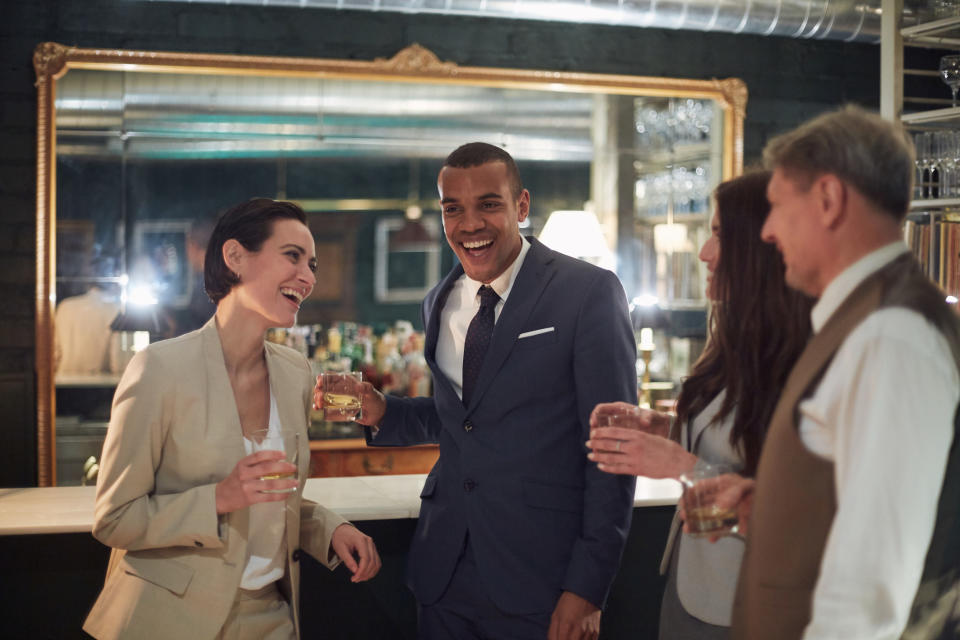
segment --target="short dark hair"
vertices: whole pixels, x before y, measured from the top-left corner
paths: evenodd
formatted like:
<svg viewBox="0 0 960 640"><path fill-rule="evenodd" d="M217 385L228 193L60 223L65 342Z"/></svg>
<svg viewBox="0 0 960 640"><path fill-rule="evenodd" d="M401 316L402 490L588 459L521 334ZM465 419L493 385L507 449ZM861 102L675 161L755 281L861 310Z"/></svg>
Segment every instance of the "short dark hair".
<svg viewBox="0 0 960 640"><path fill-rule="evenodd" d="M274 221L281 219L293 219L307 225L306 213L296 204L286 201L278 201L266 198L255 198L232 207L219 217L211 235L204 259L204 282L207 295L216 304L225 297L239 281L238 277L228 268L224 260L222 248L228 240L235 239L248 251L257 252L272 234Z"/></svg>
<svg viewBox="0 0 960 640"><path fill-rule="evenodd" d="M518 167L510 154L500 147L482 142L472 142L460 146L448 155L444 162L444 167L459 168L463 169L475 167L492 162L500 162L505 165L513 197L519 198L523 188Z"/></svg>
<svg viewBox="0 0 960 640"><path fill-rule="evenodd" d="M765 166L771 170L779 168L804 189L808 189L814 180L821 175L830 173L849 183L875 206L898 221L902 221L908 210L915 170L913 146L903 128L857 106L849 105L842 109L822 115L789 132L776 137L769 142L763 152Z"/></svg>

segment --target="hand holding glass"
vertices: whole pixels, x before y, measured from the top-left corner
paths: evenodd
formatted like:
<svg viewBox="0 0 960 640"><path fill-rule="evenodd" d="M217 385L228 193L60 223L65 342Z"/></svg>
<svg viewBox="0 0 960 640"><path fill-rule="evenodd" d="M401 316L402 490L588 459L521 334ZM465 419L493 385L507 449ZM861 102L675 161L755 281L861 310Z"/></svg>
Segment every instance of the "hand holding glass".
<svg viewBox="0 0 960 640"><path fill-rule="evenodd" d="M322 389L322 407L324 414L324 419L330 421L355 421L360 414L362 398L362 372L337 373L325 372L320 375L320 381Z"/></svg>
<svg viewBox="0 0 960 640"><path fill-rule="evenodd" d="M284 461L298 467L299 453L299 434L295 431L282 429L271 431L267 429L260 429L252 432L248 437L253 443L254 452L268 450L284 452ZM261 476L260 480L297 479L297 472L287 472ZM291 493L296 491L296 487L282 489L262 489L261 493Z"/></svg>
<svg viewBox="0 0 960 640"><path fill-rule="evenodd" d="M694 468L680 475L680 481L683 487L682 504L690 534L695 537L715 537L737 534L739 517L735 507L721 507L716 502L717 497L728 485L722 476L733 473L732 468L727 465L698 462Z"/></svg>
<svg viewBox="0 0 960 640"><path fill-rule="evenodd" d="M665 414L635 406L626 407L618 403L608 406L604 405L596 411L596 427L617 427L634 429L662 437L667 437L670 425L670 418Z"/></svg>

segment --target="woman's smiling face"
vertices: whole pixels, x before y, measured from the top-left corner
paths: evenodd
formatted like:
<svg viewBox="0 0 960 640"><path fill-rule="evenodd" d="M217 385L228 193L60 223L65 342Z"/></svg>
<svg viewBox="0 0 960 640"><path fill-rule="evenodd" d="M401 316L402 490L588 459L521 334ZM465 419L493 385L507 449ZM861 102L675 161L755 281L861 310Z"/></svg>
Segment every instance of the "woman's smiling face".
<svg viewBox="0 0 960 640"><path fill-rule="evenodd" d="M314 239L308 228L296 219L279 219L273 222L271 235L258 252L245 252L239 271L242 279L235 289L243 306L257 313L269 321L268 327L288 327L295 324L297 313L302 303L310 294L316 281L317 264Z"/></svg>

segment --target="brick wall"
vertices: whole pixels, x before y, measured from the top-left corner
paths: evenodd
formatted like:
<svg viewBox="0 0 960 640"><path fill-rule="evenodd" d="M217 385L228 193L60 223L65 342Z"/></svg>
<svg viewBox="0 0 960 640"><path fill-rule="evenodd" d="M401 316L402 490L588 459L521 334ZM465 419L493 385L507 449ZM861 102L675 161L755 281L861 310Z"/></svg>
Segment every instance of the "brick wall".
<svg viewBox="0 0 960 640"><path fill-rule="evenodd" d="M444 60L469 65L702 78L737 76L746 81L750 91L746 124L745 155L748 163L757 158L768 137L824 110L849 101L871 106L878 104L879 47L873 45L571 24L383 13L104 0L4 0L0 34L0 296L0 372L6 383L0 387L0 486L25 486L35 484L35 460L18 452L34 450L33 345L35 150L35 99L31 58L35 45L43 40L90 47L364 59L390 56L415 41L427 47Z"/></svg>

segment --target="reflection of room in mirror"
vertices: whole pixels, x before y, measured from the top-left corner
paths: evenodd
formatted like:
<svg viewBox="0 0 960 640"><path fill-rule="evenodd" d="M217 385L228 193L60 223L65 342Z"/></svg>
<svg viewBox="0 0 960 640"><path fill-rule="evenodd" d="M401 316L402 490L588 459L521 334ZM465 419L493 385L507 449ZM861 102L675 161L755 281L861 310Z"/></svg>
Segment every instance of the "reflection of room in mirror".
<svg viewBox="0 0 960 640"><path fill-rule="evenodd" d="M657 249L653 227L666 224L685 225L687 242L695 243L710 214L703 198L718 180L734 174L739 167L746 92L738 79L711 81L464 67L438 60L419 46L392 59L379 61L290 59L61 49L67 68L40 72L38 88L54 105L50 130L38 133L56 142L51 165L38 155L38 187L51 207L38 198L38 220L87 221L93 223L93 242L116 255L117 277L147 288L162 307L176 312L196 286L187 267L182 237L192 221L256 196L295 200L307 211L321 266L314 295L304 301L297 319L301 324L349 322L368 324L419 323L419 298L456 260L442 237L435 179L444 157L462 143L479 140L504 147L517 161L532 198L527 235L538 235L553 210L583 210L591 203L627 295L662 294L664 307L706 308L699 283L676 284L699 274L681 262L696 255L673 245L672 254ZM45 376L52 367L38 361L38 444L52 432ZM37 260L57 273L57 293L43 291L45 280L38 281L38 299L62 298L72 284L41 242ZM436 250L399 251L412 228L435 224ZM649 193L666 181L673 192L668 210L639 201L636 184L643 181ZM386 233L378 249L378 223L387 218L402 224ZM38 312L38 352L43 354L45 315ZM421 222L404 223L404 211L420 208ZM86 292L89 283L76 283L74 294Z"/></svg>

